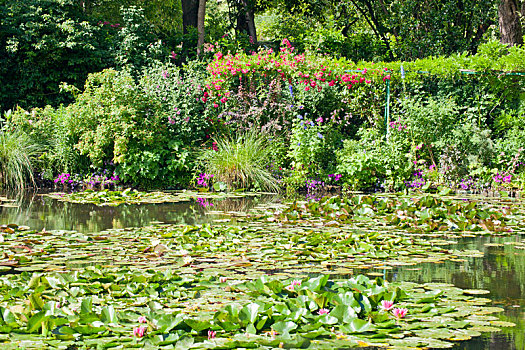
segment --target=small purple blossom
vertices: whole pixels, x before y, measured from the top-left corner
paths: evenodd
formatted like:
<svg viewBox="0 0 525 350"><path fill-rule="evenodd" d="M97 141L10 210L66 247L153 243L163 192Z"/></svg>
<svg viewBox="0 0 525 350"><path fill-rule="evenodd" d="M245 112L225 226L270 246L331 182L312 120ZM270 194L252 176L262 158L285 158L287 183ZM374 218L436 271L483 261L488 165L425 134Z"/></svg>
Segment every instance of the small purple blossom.
<svg viewBox="0 0 525 350"><path fill-rule="evenodd" d="M197 181L197 184L204 187L208 187L208 183L207 181L212 179L214 175L213 174L201 173Z"/></svg>

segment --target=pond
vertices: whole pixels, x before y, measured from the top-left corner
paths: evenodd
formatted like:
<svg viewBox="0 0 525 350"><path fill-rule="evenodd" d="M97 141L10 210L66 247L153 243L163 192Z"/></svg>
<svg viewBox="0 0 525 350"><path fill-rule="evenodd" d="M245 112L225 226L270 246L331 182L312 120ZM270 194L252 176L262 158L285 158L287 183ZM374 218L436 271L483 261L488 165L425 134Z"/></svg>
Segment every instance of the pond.
<svg viewBox="0 0 525 350"><path fill-rule="evenodd" d="M457 343L454 349L498 349L521 350L525 349L525 250L520 247L525 240L525 236L519 233L507 236L458 237L451 239L457 242L455 249L476 250L483 253L483 257L465 256L450 260L389 268L382 271L386 280L422 283L435 282L452 284L463 289L484 289L491 292L486 297L492 300L491 306L502 307L505 311L495 315L499 320L516 323L516 327L504 328L500 332L486 333L471 340ZM194 201L189 202L137 205L122 205L115 207L100 207L90 204L76 204L58 201L36 194L20 198L7 207L0 207L0 224L14 223L28 226L36 230L60 230L75 231L86 234L98 234L103 231L146 226L159 223L192 225L219 221L227 217L219 212L245 212L254 207L268 205L281 199L273 196L263 196L252 198L228 199L215 203L213 207L206 208Z"/></svg>

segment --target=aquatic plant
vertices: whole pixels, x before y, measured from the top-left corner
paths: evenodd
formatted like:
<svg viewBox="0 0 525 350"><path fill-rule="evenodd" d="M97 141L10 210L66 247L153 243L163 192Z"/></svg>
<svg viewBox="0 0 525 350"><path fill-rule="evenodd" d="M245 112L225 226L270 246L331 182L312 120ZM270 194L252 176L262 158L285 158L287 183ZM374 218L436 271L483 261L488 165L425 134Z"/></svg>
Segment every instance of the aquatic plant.
<svg viewBox="0 0 525 350"><path fill-rule="evenodd" d="M137 204L160 203L165 203L186 202L194 200L202 206L214 206L208 199L241 198L255 195L255 193L245 192L241 193L237 192L233 193L219 193L207 192L207 193L187 191L165 193L163 192L143 192L129 188L124 190L112 191L108 189L97 191L89 189L81 192L63 193L51 193L44 195L54 199L65 202L85 204L89 203L99 206L118 206L122 204Z"/></svg>

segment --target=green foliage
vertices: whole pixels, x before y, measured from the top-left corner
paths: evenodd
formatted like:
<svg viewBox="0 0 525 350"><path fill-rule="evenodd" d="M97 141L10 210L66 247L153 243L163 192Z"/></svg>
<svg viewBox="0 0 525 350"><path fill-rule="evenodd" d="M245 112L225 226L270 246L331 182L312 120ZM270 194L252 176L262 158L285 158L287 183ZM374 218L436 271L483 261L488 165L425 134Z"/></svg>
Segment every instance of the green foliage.
<svg viewBox="0 0 525 350"><path fill-rule="evenodd" d="M37 155L40 147L32 141L26 134L18 130L12 131L2 129L0 132L0 187L10 189L16 189L20 190L26 187L28 183L34 184L33 169L32 162Z"/></svg>
<svg viewBox="0 0 525 350"><path fill-rule="evenodd" d="M188 168L187 162L190 154L181 139L171 137L167 119L160 111L160 102L150 98L133 80L129 74L117 72L113 70L106 70L102 72L91 75L86 83L84 92L78 96L76 103L68 107L70 114L75 116L79 138L77 149L89 158L93 166L98 168L113 162L122 181L128 181L143 186L155 186L157 181L161 181L163 185L171 185L176 183Z"/></svg>
<svg viewBox="0 0 525 350"><path fill-rule="evenodd" d="M171 135L187 144L203 143L216 129L222 128L216 121L211 119L212 115L202 100L202 90L205 73L205 67L197 61L192 61L180 68L170 64L157 64L143 71L140 85L147 97L157 103L157 113L162 114Z"/></svg>
<svg viewBox="0 0 525 350"><path fill-rule="evenodd" d="M76 143L78 142L79 136L76 132L77 121L71 115L66 107L61 106L56 109L49 106L42 109L35 107L31 112L18 108L13 112L8 112L8 122L15 126L35 143L41 145L42 154L34 162L34 168L40 172L43 178L48 180L54 179L55 174L80 172L83 173L87 172L89 163L86 157L81 156L75 148Z"/></svg>
<svg viewBox="0 0 525 350"><path fill-rule="evenodd" d="M322 118L315 121L300 116L294 124L290 141L290 148L288 156L292 159L292 163L295 167L308 169L309 173L317 175L322 171L326 169L330 169L335 167L335 159L334 152L340 145L341 137L336 124L329 121L325 122Z"/></svg>
<svg viewBox="0 0 525 350"><path fill-rule="evenodd" d="M115 37L116 48L115 57L115 64L119 67L128 69L136 75L141 73L142 68L154 65L158 61L165 61L169 56L169 50L163 45L161 40L157 40L153 30L153 25L147 21L143 9L135 7L122 8L122 18L123 22L122 29L118 31Z"/></svg>
<svg viewBox="0 0 525 350"><path fill-rule="evenodd" d="M457 108L453 100L436 100L432 98L424 102L413 99L406 99L401 102L401 117L397 121L391 122L390 128L402 128L406 126L415 144L424 144L442 148L446 145L437 142L448 136L455 124L457 117Z"/></svg>
<svg viewBox="0 0 525 350"><path fill-rule="evenodd" d="M7 110L17 105L27 108L45 105L51 103L55 105L70 101L69 97L59 94L59 83L66 82L78 86L82 85L88 73L100 70L112 63L109 48L110 40L106 40L112 34L99 26L93 25L73 0L41 0L13 1L9 0L0 4L0 109Z"/></svg>
<svg viewBox="0 0 525 350"><path fill-rule="evenodd" d="M287 37L300 49L308 48L354 60L390 61L396 59L405 60L464 52L474 53L487 35L497 15L497 4L496 0L438 1L423 3L416 1L398 1L388 0L380 1L358 0L352 1L312 0L310 1L285 1L259 2L261 10L265 10L264 17L259 25L263 37L268 40L277 41ZM444 14L447 20L443 20Z"/></svg>
<svg viewBox="0 0 525 350"><path fill-rule="evenodd" d="M151 23L156 34L161 37L167 37L176 34L182 30L182 13L181 2L176 0L98 0L100 1L89 2L87 6L86 10L90 17L109 22L111 24L121 24L125 16L121 9L134 7L143 12L148 22Z"/></svg>
<svg viewBox="0 0 525 350"><path fill-rule="evenodd" d="M393 190L401 188L409 178L413 167L410 142L405 131L394 129L390 130L388 142L379 130L370 128L366 129L362 128L358 133L359 140L345 140L343 148L337 152L337 172L343 175L344 185L353 190L376 189L382 188L386 190Z"/></svg>
<svg viewBox="0 0 525 350"><path fill-rule="evenodd" d="M205 172L214 176L214 181L220 181L226 183L232 188L249 188L254 187L258 189L274 191L278 190L278 184L277 180L271 173L267 166L270 163L268 142L266 136L255 132L248 132L243 134L239 134L235 137L227 137L215 139L216 144L214 148L204 150L200 157L203 162Z"/></svg>

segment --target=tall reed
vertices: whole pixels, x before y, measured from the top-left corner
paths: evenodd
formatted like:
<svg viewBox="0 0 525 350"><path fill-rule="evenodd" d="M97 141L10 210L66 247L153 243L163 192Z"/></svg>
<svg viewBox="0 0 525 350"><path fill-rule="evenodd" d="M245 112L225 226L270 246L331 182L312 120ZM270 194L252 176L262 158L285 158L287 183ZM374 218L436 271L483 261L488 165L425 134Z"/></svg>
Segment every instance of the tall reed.
<svg viewBox="0 0 525 350"><path fill-rule="evenodd" d="M28 135L20 131L12 131L0 130L0 187L7 189L24 189L28 184L35 185L32 163L32 159L37 156L39 149L38 145L33 142Z"/></svg>

